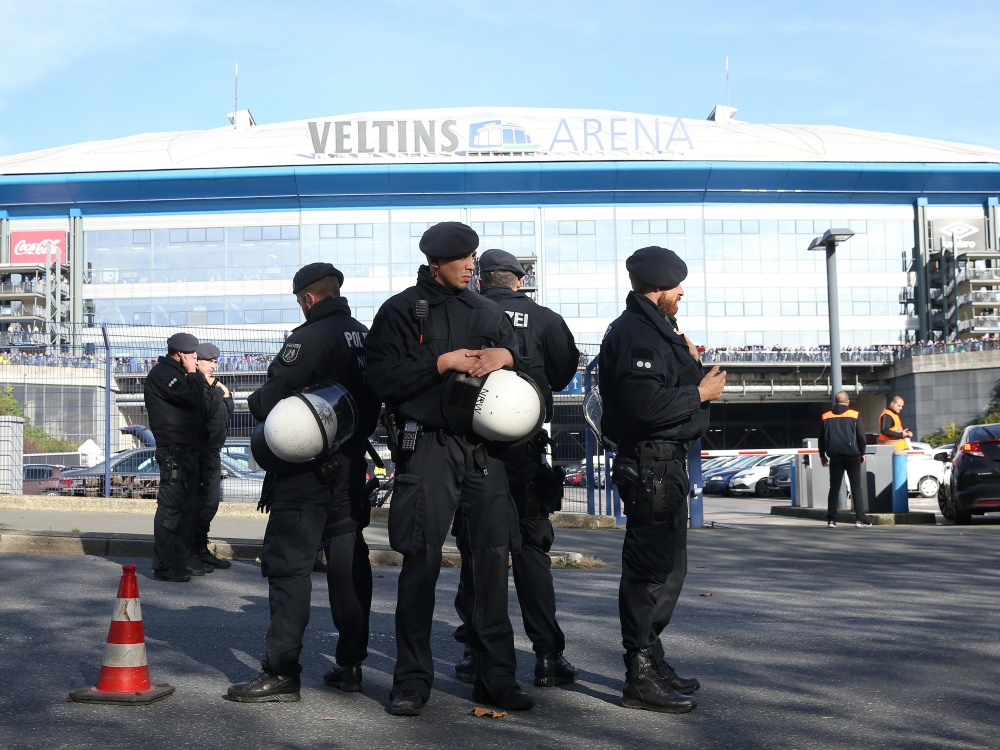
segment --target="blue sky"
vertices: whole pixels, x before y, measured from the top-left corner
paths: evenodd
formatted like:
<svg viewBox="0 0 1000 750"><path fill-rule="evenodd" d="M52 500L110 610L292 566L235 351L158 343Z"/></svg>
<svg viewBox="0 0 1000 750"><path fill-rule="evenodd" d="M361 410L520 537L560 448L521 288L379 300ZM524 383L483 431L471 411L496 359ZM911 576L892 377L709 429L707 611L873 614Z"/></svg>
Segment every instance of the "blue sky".
<svg viewBox="0 0 1000 750"><path fill-rule="evenodd" d="M208 129L223 126L234 101L234 61L239 59L239 104L263 124L365 111L468 106L508 106L603 109L701 119L727 97L725 58L729 56L731 100L739 119L758 123L829 124L1000 147L1000 3L996 0L913 1L877 0L826 3L750 1L678 2L671 0L353 0L127 1L0 0L3 37L0 55L0 155L149 132Z"/></svg>

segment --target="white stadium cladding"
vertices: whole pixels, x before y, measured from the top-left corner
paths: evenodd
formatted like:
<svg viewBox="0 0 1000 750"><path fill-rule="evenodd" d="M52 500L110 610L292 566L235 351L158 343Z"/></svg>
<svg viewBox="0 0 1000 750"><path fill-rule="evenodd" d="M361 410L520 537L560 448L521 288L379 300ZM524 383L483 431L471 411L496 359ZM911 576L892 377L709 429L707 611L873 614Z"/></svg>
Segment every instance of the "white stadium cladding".
<svg viewBox="0 0 1000 750"><path fill-rule="evenodd" d="M235 124L210 130L148 134L0 157L0 263L12 261L12 238L22 231L66 233L73 320L132 324L261 326L286 329L301 320L288 283L297 267L322 258L346 272L345 293L360 319L370 321L382 300L411 284L422 258L416 244L425 227L440 220L463 220L479 230L483 247L501 247L533 261L538 300L562 313L580 340L595 342L622 308L629 285L623 262L635 248L655 244L673 247L690 265L681 315L688 335L705 346L813 346L827 343L825 259L806 250L811 240L831 227L849 226L856 235L839 249L842 345L893 344L938 334L929 295L934 254L950 239L939 229L960 224L968 247L959 267L967 272L996 267L1000 150L840 127L745 123L720 106L709 120L597 110L467 108L359 113L258 126L246 110L231 116ZM956 311L952 334L979 335L991 329L975 322L960 330ZM982 307L972 312L987 321L994 311Z"/></svg>

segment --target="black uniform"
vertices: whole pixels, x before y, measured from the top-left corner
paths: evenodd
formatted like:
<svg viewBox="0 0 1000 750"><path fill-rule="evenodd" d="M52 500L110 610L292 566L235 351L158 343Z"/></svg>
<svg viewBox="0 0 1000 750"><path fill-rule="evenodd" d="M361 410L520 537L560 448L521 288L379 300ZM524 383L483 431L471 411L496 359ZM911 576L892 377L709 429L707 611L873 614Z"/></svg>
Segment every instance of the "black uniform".
<svg viewBox="0 0 1000 750"><path fill-rule="evenodd" d="M198 452L198 475L199 479L195 507L194 527L190 546L192 553L207 549L208 539L211 524L217 512L221 498L221 459L220 452L227 438L229 421L234 411L234 403L232 395L224 396L221 384L217 378L211 386L205 381L205 405L206 421Z"/></svg>
<svg viewBox="0 0 1000 750"><path fill-rule="evenodd" d="M160 481L157 493L157 508L154 520L154 542L153 571L183 571L186 565L188 543L193 529L195 500L198 480L198 446L204 423L204 377L198 372L187 373L180 362L168 356L161 356L148 373L144 386L144 401L149 417L150 428L156 440L156 458L160 471Z"/></svg>
<svg viewBox="0 0 1000 750"><path fill-rule="evenodd" d="M434 670L430 645L436 582L440 572L442 548L458 506L462 512L462 533L468 541L461 572L465 592L471 644L479 659L481 683L495 694L516 685L513 634L507 611L507 560L512 536L517 534L516 510L511 502L503 463L494 455L485 455L469 437L454 434L447 428L442 409L442 390L447 376L437 373L438 356L457 349L506 348L513 353L517 369L525 368L511 324L498 305L467 289L456 292L434 281L427 266L420 266L416 285L387 300L380 308L366 342L368 370L372 386L402 427L410 419L423 428L413 451L399 454L389 518L390 543L404 558L399 579L396 618L397 660L394 673L393 699L405 690L416 690L426 702L432 689ZM417 300L428 301L428 314L422 322L415 314Z"/></svg>
<svg viewBox="0 0 1000 750"><path fill-rule="evenodd" d="M830 474L830 485L828 495L828 522L836 522L840 490L846 473L850 484L853 507L857 520L864 523L868 520L863 508L862 457L865 453L866 440L859 413L847 404L835 404L832 410L823 414L818 445L819 453L828 459Z"/></svg>
<svg viewBox="0 0 1000 750"><path fill-rule="evenodd" d="M565 648L565 637L556 620L556 605L549 553L554 539L554 532L548 516L561 508L562 485L551 468L542 462L544 434L533 440L504 450L499 454L505 465L511 493L518 511L521 548L512 554L513 575L525 630L536 654L561 654ZM553 409L553 391L560 391L569 384L577 371L580 356L572 333L560 315L536 302L522 292L499 286L485 288L481 294L497 303L510 319L524 355L528 358L530 375L545 396L546 422L551 421ZM454 635L458 641L465 643L467 617L462 605L463 593L461 586L455 604L463 624Z"/></svg>
<svg viewBox="0 0 1000 750"><path fill-rule="evenodd" d="M649 299L632 291L627 298L626 311L609 326L601 345L599 359L599 387L603 404L602 433L619 446L613 473L628 515L623 552L619 602L623 644L627 652L650 649L662 658L663 648L658 637L670 620L686 574L687 498L690 489L685 460L692 443L706 432L709 418L708 404L700 401L698 386L703 377L702 366L691 354L684 337L676 332L676 322L662 314Z"/></svg>
<svg viewBox="0 0 1000 750"><path fill-rule="evenodd" d="M367 329L353 318L346 298L322 298L310 309L306 322L293 331L269 367L267 382L247 398L251 414L262 422L279 401L306 387L328 381L338 383L350 392L358 408L358 426L353 437L332 456L340 470L332 484L320 477L316 462L309 462L296 469L278 473L271 494L271 508L263 542L261 572L268 578L271 621L267 636L264 670L279 675L299 675L303 635L309 619L311 591L310 577L321 538L326 540L330 606L338 637L335 660L342 665L358 664L367 657L372 586L369 551L362 533L371 516L364 492L366 465L364 454L366 440L376 425L380 406L366 382L363 344Z"/></svg>

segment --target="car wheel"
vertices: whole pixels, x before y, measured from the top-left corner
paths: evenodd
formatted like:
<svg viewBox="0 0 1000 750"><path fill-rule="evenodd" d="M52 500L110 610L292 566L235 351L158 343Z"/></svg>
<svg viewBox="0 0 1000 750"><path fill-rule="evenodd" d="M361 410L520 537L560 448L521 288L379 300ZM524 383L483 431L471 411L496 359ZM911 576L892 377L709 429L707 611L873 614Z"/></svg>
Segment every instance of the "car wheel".
<svg viewBox="0 0 1000 750"><path fill-rule="evenodd" d="M771 488L769 487L767 479L761 479L756 483L755 492L755 496L763 498L770 497L772 494Z"/></svg>
<svg viewBox="0 0 1000 750"><path fill-rule="evenodd" d="M949 500L945 495L943 488L939 488L938 499L939 508L940 508L942 516L947 520L954 520L954 514L952 506Z"/></svg>
<svg viewBox="0 0 1000 750"><path fill-rule="evenodd" d="M924 498L930 498L937 495L939 487L939 483L937 479L932 476L926 476L919 480L917 487L919 495Z"/></svg>

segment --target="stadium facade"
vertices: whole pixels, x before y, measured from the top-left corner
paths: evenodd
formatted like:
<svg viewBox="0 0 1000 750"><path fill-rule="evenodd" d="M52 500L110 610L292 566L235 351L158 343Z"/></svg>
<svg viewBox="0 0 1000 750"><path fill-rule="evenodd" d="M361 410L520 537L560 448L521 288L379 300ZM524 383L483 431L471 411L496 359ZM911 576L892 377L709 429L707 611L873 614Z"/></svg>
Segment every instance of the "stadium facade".
<svg viewBox="0 0 1000 750"><path fill-rule="evenodd" d="M812 346L828 344L825 257L806 248L828 228L849 227L855 235L838 249L841 344L862 347L934 338L956 339L1000 332L1000 248L997 207L1000 190L1000 150L836 127L755 124L737 121L728 108L718 107L707 120L608 111L494 108L361 113L261 126L245 111L231 115L231 126L202 131L150 134L0 157L0 273L4 273L0 325L55 326L61 321L174 326L229 325L288 330L301 320L288 280L300 265L321 259L332 262L348 276L344 291L359 318L369 323L385 298L412 284L421 258L416 242L428 225L449 219L468 222L482 235L482 248L501 247L532 263L537 299L563 315L581 342L597 342L624 305L629 286L624 260L636 248L657 243L676 250L689 264L682 318L690 338L707 347Z"/></svg>

